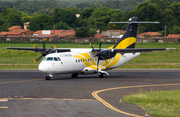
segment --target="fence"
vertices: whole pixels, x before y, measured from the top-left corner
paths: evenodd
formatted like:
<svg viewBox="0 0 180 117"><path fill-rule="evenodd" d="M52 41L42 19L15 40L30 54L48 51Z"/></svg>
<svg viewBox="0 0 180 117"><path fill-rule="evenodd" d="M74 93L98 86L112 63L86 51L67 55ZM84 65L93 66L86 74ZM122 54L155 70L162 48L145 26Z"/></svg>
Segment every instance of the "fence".
<svg viewBox="0 0 180 117"><path fill-rule="evenodd" d="M61 42L59 41L68 42L83 43L98 42L102 40L100 39L104 39L104 42L117 42L121 39L119 38L98 38L88 37L82 38L72 37L74 38L70 37L0 37L0 42L42 42L43 39L46 38L48 42ZM142 43L151 42L168 43L180 43L180 38L172 38L156 37L151 37L149 38L137 38L137 42L144 42Z"/></svg>

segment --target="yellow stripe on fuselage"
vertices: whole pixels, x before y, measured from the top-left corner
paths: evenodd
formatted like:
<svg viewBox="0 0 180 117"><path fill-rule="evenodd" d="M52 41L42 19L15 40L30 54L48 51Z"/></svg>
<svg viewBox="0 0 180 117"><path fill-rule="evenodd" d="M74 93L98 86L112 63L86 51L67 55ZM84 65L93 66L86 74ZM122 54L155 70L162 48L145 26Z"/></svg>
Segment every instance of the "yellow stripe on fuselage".
<svg viewBox="0 0 180 117"><path fill-rule="evenodd" d="M90 60L91 59L91 61L82 61L86 65L86 67L92 68L92 69L97 70L97 65L96 62L93 61L92 58L87 53L82 53L78 55L73 55L73 57L80 59L80 60L86 59L86 60L89 59ZM100 66L100 65L98 66L99 68L103 69L103 70L106 69L104 66ZM90 63L90 62L92 62ZM91 64L92 63L92 64Z"/></svg>
<svg viewBox="0 0 180 117"><path fill-rule="evenodd" d="M80 55L74 55L72 56L81 60L82 59L89 59L87 58L86 58ZM91 66L90 62L88 61L84 61L86 62L82 62L87 66Z"/></svg>
<svg viewBox="0 0 180 117"><path fill-rule="evenodd" d="M103 65L99 65L98 67L104 70L108 68L110 68L114 66L119 60L121 58L121 54L117 53L119 54L115 54L117 55L113 58L115 59L111 59L107 60L107 64L106 62L104 63L103 61L104 64ZM94 62L93 60L91 61L82 61L86 66L87 67L91 68L95 70L97 70L97 66L96 62ZM86 59L93 59L87 54L88 53L83 53L78 55L74 55L72 56L81 60Z"/></svg>
<svg viewBox="0 0 180 117"><path fill-rule="evenodd" d="M114 49L124 49L133 44L136 43L136 38L134 37L129 37L125 39L120 42ZM120 53L116 54L115 58L114 56L115 60L111 60L113 61L109 64L106 63L106 62L101 66L106 66L106 68L106 69L109 68L113 67L120 59L122 55ZM107 49L113 49L114 46L112 46ZM107 66L105 65L109 65Z"/></svg>
<svg viewBox="0 0 180 117"><path fill-rule="evenodd" d="M112 60L113 62L112 58L110 59L109 59L105 61L102 61L105 63L101 66L107 66Z"/></svg>
<svg viewBox="0 0 180 117"><path fill-rule="evenodd" d="M107 69L112 67L120 60L121 56L120 52L119 54L118 52L114 58L116 60L112 60L112 62L105 68Z"/></svg>
<svg viewBox="0 0 180 117"><path fill-rule="evenodd" d="M86 58L93 59L88 55L90 54L85 53L80 54ZM97 64L93 61L89 61L94 65L95 65Z"/></svg>
<svg viewBox="0 0 180 117"><path fill-rule="evenodd" d="M104 70L108 68L110 68L114 66L120 59L121 58L121 54L119 53L117 53L115 57L114 56L115 60L113 59L108 59L107 62L107 64L104 60L101 64L101 65L98 66L100 68ZM133 44L136 42L136 38L134 37L129 37L125 39L120 42L115 48L116 49L124 49ZM82 61L86 66L87 67L97 70L97 64L95 61L91 60L92 61ZM79 59L92 59L90 55L87 53L80 53L82 54L74 55L72 56ZM107 49L113 49L114 46L112 46Z"/></svg>

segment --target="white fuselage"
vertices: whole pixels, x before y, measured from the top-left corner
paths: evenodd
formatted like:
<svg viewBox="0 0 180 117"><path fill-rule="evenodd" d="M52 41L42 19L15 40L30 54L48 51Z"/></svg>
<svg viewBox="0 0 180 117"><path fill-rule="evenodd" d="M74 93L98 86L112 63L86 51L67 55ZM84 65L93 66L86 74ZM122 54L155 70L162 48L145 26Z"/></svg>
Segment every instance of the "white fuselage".
<svg viewBox="0 0 180 117"><path fill-rule="evenodd" d="M92 49L71 49L71 52L57 53L48 54L42 61L39 65L38 69L43 73L46 74L65 74L72 73L83 74L87 74L96 73L97 71L97 64L98 58L99 57L95 56L97 52L92 52ZM140 53L134 53L136 54L129 53L122 55L119 53L117 53L113 58L105 60L107 61L101 60L99 62L98 71L101 70L106 71L104 70L109 70L120 66L132 59L140 55Z"/></svg>

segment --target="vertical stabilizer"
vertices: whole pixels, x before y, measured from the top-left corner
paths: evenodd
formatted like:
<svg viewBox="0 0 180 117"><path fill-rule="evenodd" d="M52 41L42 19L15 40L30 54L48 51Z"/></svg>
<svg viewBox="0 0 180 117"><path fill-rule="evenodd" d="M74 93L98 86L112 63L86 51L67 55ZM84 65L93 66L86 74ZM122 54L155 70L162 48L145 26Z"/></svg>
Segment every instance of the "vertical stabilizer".
<svg viewBox="0 0 180 117"><path fill-rule="evenodd" d="M109 48L110 49L114 48L115 49L120 49L131 48L135 48L136 39L137 33L138 24L144 23L142 24L151 23L160 23L158 22L138 22L138 17L133 17L129 19L129 22L111 22L109 23L118 24L126 24L126 23L128 24L127 27L126 31L122 38L121 38L117 44Z"/></svg>

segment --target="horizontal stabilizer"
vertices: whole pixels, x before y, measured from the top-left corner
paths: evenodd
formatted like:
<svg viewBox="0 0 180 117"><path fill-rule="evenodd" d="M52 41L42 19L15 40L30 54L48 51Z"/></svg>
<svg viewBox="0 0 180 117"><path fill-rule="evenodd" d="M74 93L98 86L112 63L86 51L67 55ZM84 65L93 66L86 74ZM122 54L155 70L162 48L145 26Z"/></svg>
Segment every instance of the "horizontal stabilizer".
<svg viewBox="0 0 180 117"><path fill-rule="evenodd" d="M161 22L140 22L134 21L136 22L131 21L133 22L108 22L111 24L157 24Z"/></svg>

